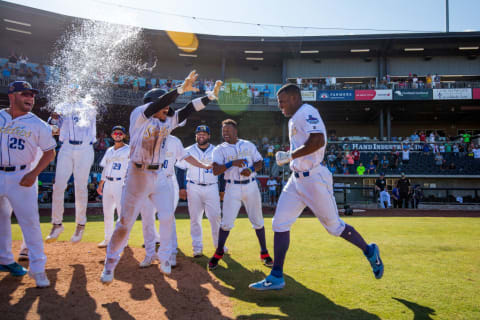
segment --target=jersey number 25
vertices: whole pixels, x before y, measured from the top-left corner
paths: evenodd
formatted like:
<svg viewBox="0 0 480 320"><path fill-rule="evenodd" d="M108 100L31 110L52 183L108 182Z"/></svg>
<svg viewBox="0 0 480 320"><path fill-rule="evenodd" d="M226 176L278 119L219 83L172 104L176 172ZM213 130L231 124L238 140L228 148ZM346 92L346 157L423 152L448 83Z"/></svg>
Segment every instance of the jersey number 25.
<svg viewBox="0 0 480 320"><path fill-rule="evenodd" d="M22 150L25 148L24 143L25 145L25 140L21 139L18 139L14 137L10 137L9 146L10 149L15 149Z"/></svg>

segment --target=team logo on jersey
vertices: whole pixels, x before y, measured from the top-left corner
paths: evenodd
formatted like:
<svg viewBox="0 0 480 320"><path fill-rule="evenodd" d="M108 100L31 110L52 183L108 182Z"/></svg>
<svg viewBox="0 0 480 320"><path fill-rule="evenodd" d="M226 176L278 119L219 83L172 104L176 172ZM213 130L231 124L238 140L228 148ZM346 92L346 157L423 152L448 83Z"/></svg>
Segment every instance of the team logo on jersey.
<svg viewBox="0 0 480 320"><path fill-rule="evenodd" d="M163 138L165 138L167 135L168 137L169 132L168 128L164 127L158 128L157 126L153 125L149 126L148 125L144 132L143 137L146 139L157 136Z"/></svg>
<svg viewBox="0 0 480 320"><path fill-rule="evenodd" d="M27 131L26 132L25 127L13 127L10 126L6 127L0 127L0 133L4 133L10 135L14 135L24 137L30 137L32 133L31 131Z"/></svg>
<svg viewBox="0 0 480 320"><path fill-rule="evenodd" d="M319 123L319 119L316 118L311 115L310 114L306 120L307 122L311 124L315 124Z"/></svg>

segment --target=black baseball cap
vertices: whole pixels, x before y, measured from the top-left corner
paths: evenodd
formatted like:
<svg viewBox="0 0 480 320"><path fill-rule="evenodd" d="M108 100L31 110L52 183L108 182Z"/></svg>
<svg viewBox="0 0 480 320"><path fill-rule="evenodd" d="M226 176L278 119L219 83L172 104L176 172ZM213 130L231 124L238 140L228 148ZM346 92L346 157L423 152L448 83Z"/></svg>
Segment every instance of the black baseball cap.
<svg viewBox="0 0 480 320"><path fill-rule="evenodd" d="M39 92L39 90L33 88L29 82L23 81L15 81L11 83L10 82L8 90L8 94L11 94L15 92L30 91L31 91L36 94L40 93Z"/></svg>

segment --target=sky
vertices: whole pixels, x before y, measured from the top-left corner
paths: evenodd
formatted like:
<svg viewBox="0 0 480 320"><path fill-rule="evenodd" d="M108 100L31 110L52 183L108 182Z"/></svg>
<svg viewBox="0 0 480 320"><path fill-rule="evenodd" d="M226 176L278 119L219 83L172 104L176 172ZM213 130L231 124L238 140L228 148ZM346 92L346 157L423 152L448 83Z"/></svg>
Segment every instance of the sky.
<svg viewBox="0 0 480 320"><path fill-rule="evenodd" d="M139 26L150 29L178 31L226 36L309 36L420 32L444 32L446 28L445 0L411 0L402 2L397 0L288 0L244 0L238 1L188 0L84 0L80 1L68 0L15 0L10 2L71 16ZM450 12L450 31L480 31L480 0L449 0Z"/></svg>

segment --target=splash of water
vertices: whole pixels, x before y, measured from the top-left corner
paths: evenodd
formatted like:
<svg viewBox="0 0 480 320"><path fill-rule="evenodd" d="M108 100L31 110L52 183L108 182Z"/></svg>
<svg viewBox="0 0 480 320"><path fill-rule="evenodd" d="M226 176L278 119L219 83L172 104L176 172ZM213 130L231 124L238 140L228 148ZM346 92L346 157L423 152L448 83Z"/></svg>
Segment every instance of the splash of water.
<svg viewBox="0 0 480 320"><path fill-rule="evenodd" d="M52 74L47 84L47 90L49 98L48 108L64 115L76 114L80 117L79 125L89 125L88 120L97 113L99 107L109 101L112 93L112 79L124 75L134 75L150 69L140 61L141 53L145 43L141 28L131 26L111 24L104 22L88 20L81 20L70 28L57 43L57 47L52 58Z"/></svg>

